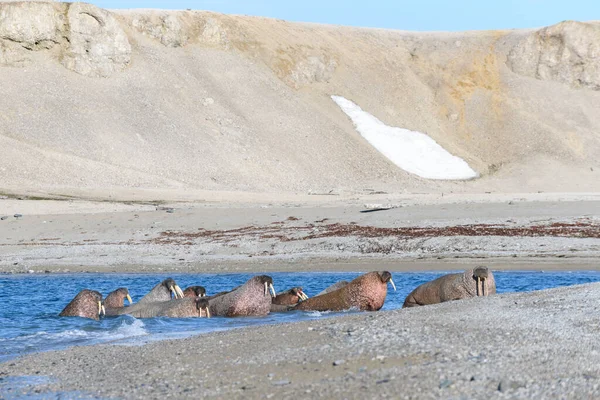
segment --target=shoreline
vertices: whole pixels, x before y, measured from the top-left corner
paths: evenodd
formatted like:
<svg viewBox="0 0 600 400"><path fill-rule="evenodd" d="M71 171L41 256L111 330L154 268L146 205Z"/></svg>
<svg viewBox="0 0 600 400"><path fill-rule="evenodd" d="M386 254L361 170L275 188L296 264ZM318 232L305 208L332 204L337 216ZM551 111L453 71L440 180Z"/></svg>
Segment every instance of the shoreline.
<svg viewBox="0 0 600 400"><path fill-rule="evenodd" d="M0 273L53 272L207 272L318 270L388 269L401 271L430 269L445 270L447 264L472 265L482 263L501 269L513 269L522 264L524 269L593 269L595 260L600 258L600 201L582 201L467 203L394 206L380 211L365 212L365 207L357 205L241 208L224 206L217 208L192 205L176 208L155 205L132 210L128 204L101 205L99 211L87 203L73 206L73 210L55 209L56 203L25 202L23 208L38 209L37 214L20 213L21 217L9 216L0 222Z"/></svg>
<svg viewBox="0 0 600 400"><path fill-rule="evenodd" d="M488 397L508 393L514 398L555 397L575 392L600 397L600 384L588 376L600 376L600 347L591 332L598 332L589 314L600 307L600 283L534 292L504 294L419 308L335 316L321 320L286 323L203 334L183 339L154 342L134 347L103 344L26 355L0 364L0 380L10 387L10 379L25 376L49 376L53 382L33 382L10 393L74 393L105 397L156 398L171 395L222 398L258 398L278 396L339 397ZM600 225L596 212L600 203L593 201L512 202L409 205L363 214L361 205L252 207L205 207L200 205L148 206L133 209L120 203L100 206L76 204L73 209L63 208L67 203L39 208L40 202L26 203L34 213L1 221L0 272L17 274L138 273L182 274L187 273L352 272L388 269L393 272L454 271L485 264L495 271L598 271L600 238L593 236ZM441 232L437 237L399 237L388 234L398 228L404 232ZM451 235L453 229L474 226L484 230L480 236ZM488 236L489 229L500 228L505 236ZM566 389L556 377L557 370L568 383ZM532 236L509 236L524 229Z"/></svg>
<svg viewBox="0 0 600 400"><path fill-rule="evenodd" d="M596 258L532 258L525 260L510 258L501 259L496 258L421 260L355 259L344 262L338 260L319 260L315 262L303 262L301 272L293 269L298 267L299 260L272 260L252 262L240 262L222 261L209 268L202 264L175 268L168 266L119 265L117 271L114 266L95 267L80 266L53 266L51 270L46 266L33 266L27 271L12 271L0 270L0 275L24 275L94 273L107 274L160 274L164 273L187 274L280 273L300 273L357 272L366 272L378 270L387 270L391 272L406 272L410 273L429 272L449 272L461 270L480 265L488 266L495 272L503 272L535 271L544 272L557 271L561 272L580 271L599 271L600 267Z"/></svg>
<svg viewBox="0 0 600 400"><path fill-rule="evenodd" d="M35 393L48 395L74 392L104 397L158 398L167 394L211 398L255 398L306 395L313 397L337 398L351 396L374 398L394 397L409 398L466 396L472 398L507 396L514 398L553 398L574 395L593 398L600 395L600 345L596 339L597 321L589 318L589 313L600 310L600 282L524 293L501 294L410 309L344 315L318 320L245 328L135 346L125 346L105 344L28 355L0 364L0 378L7 381L25 376L52 377L50 382L35 382L16 390L23 395ZM224 357L213 357L216 351Z"/></svg>

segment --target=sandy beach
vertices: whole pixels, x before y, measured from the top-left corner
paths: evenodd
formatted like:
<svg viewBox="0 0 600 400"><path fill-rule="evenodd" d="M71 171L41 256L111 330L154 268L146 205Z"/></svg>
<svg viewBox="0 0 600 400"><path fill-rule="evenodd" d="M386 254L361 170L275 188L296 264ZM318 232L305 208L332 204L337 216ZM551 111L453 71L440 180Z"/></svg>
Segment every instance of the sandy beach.
<svg viewBox="0 0 600 400"><path fill-rule="evenodd" d="M152 272L160 271L203 272L318 270L362 270L385 269L400 271L447 269L461 269L474 264L487 264L497 269L595 269L600 249L600 222L597 214L600 202L581 197L576 201L528 201L524 198L500 202L462 201L421 204L405 201L315 205L307 204L284 205L262 204L226 206L222 203L210 205L186 203L159 205L62 201L0 200L3 211L9 218L0 222L0 244L3 254L0 264L0 271L16 273L47 272ZM390 208L372 212L374 206L386 208Z"/></svg>

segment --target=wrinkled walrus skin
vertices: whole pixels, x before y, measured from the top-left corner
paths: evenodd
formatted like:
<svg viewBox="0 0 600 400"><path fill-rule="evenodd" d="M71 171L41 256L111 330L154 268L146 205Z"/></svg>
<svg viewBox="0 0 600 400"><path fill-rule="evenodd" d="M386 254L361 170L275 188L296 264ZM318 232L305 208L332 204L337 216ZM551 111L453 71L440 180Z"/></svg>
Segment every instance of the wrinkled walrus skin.
<svg viewBox="0 0 600 400"><path fill-rule="evenodd" d="M273 296L275 295L272 283L273 281L271 277L264 275L253 277L244 284L229 292L208 297L211 316L239 317L237 316L263 316L269 314ZM271 289L273 293L269 293L267 289Z"/></svg>
<svg viewBox="0 0 600 400"><path fill-rule="evenodd" d="M426 283L419 286L410 293L404 301L403 308L427 305L479 296L485 296L497 293L494 277L491 271L486 267L476 267L478 268L468 270L463 273L448 274ZM480 283L478 289L478 277Z"/></svg>
<svg viewBox="0 0 600 400"><path fill-rule="evenodd" d="M120 309L118 313L113 315L122 315L124 314L139 318L169 317L174 318L210 317L211 316L208 310L208 300L203 297L186 297L178 299L174 299L170 301L166 301L150 303L137 303L131 306Z"/></svg>
<svg viewBox="0 0 600 400"><path fill-rule="evenodd" d="M101 301L102 303L102 295L97 291L85 289L78 293L75 297L61 312L58 316L73 316L92 319L99 320L99 316L102 310Z"/></svg>
<svg viewBox="0 0 600 400"><path fill-rule="evenodd" d="M151 303L163 301L167 301L171 300L171 294L175 299L184 297L183 292L172 278L168 278L158 284L147 294L141 299L139 300L137 304L142 303Z"/></svg>
<svg viewBox="0 0 600 400"><path fill-rule="evenodd" d="M351 309L356 309L364 311L377 311L383 306L387 293L387 282L393 283L392 276L388 271L375 271L363 275L356 278L346 285L341 288L328 293L310 298L298 304L294 309L299 310L328 311L341 311Z"/></svg>

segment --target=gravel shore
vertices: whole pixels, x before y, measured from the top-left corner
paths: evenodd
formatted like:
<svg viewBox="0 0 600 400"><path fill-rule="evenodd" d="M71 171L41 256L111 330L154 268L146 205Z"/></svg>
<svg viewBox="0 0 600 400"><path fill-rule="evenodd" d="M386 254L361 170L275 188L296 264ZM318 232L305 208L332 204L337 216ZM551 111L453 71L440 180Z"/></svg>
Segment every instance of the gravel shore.
<svg viewBox="0 0 600 400"><path fill-rule="evenodd" d="M501 198L494 195L487 201L435 199L428 204L415 204L415 200L370 202L343 204L268 204L238 205L230 203L216 206L190 203L157 206L141 204L0 200L0 207L8 218L0 222L0 272L14 273L57 272L193 272L326 271L360 271L384 268L393 271L448 269L448 263L455 263L458 270L468 265L485 263L496 269L596 269L596 261L600 254L600 221L597 214L600 204L597 198L587 199L581 195L568 202L550 198L535 200L517 200L518 196ZM373 212L373 203L392 208Z"/></svg>
<svg viewBox="0 0 600 400"><path fill-rule="evenodd" d="M0 378L6 382L18 376L50 377L50 382L8 390L5 384L3 395L34 394L51 397L60 393L107 398L162 398L166 397L241 398L481 398L598 398L600 394L600 343L597 339L600 331L600 284L582 285L528 293L508 294L458 301L413 309L348 315L307 322L256 327L208 334L186 339L151 343L137 347L102 345L32 355L0 365Z"/></svg>

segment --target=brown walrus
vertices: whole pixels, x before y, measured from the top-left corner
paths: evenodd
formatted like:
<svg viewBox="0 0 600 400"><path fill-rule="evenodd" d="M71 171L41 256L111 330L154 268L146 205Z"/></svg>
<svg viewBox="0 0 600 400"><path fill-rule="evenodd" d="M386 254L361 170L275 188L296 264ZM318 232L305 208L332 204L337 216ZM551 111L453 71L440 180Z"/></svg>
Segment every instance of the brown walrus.
<svg viewBox="0 0 600 400"><path fill-rule="evenodd" d="M342 280L328 287L316 295L318 296L337 290L345 286L350 282L343 280Z"/></svg>
<svg viewBox="0 0 600 400"><path fill-rule="evenodd" d="M124 300L127 299L130 305L133 303L127 288L118 288L112 292L107 295L103 301L103 305L104 305L106 309L113 308L120 308L124 307Z"/></svg>
<svg viewBox="0 0 600 400"><path fill-rule="evenodd" d="M279 293L272 299L272 303L271 305L270 312L286 312L291 310L290 306L294 306L300 302L309 298L303 291L302 287L295 287Z"/></svg>
<svg viewBox="0 0 600 400"><path fill-rule="evenodd" d="M387 293L387 283L389 282L395 290L396 289L390 272L386 271L375 271L359 276L341 288L328 293L310 298L298 304L294 309L299 310L330 311L340 311L354 308L364 311L377 311L383 306Z"/></svg>
<svg viewBox="0 0 600 400"><path fill-rule="evenodd" d="M211 314L209 308L209 300L205 297L183 297L185 298L174 299L170 301L166 301L150 303L138 303L128 307L120 309L118 315L126 314L138 318L169 317L176 318L205 317L210 318Z"/></svg>
<svg viewBox="0 0 600 400"><path fill-rule="evenodd" d="M265 275L261 275L252 278L242 285L229 292L208 297L211 315L216 316L236 317L237 316L261 316L269 314L271 303L271 296L275 297L275 292L272 278Z"/></svg>
<svg viewBox="0 0 600 400"><path fill-rule="evenodd" d="M155 286L152 290L141 299L139 300L137 304L142 303L151 303L163 301L167 301L171 300L171 293L175 299L184 297L183 292L173 279L168 278L163 281Z"/></svg>
<svg viewBox="0 0 600 400"><path fill-rule="evenodd" d="M281 305L294 305L301 301L308 299L308 297L303 291L302 287L294 287L287 290L276 294L276 295L272 300L272 304Z"/></svg>
<svg viewBox="0 0 600 400"><path fill-rule="evenodd" d="M182 291L185 298L186 297L202 297L206 296L206 291L204 287L200 286L191 286Z"/></svg>
<svg viewBox="0 0 600 400"><path fill-rule="evenodd" d="M85 289L78 293L75 297L61 312L58 316L73 316L98 320L100 315L104 313L104 307L102 304L102 295L97 291Z"/></svg>
<svg viewBox="0 0 600 400"><path fill-rule="evenodd" d="M486 267L481 266L474 269L467 270L463 273L448 274L423 284L414 289L406 298L404 302L403 308L433 304L479 296L485 296L496 293L496 287L494 278L492 272Z"/></svg>

